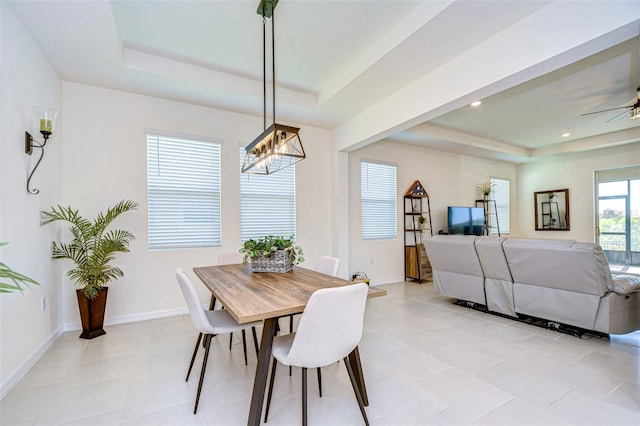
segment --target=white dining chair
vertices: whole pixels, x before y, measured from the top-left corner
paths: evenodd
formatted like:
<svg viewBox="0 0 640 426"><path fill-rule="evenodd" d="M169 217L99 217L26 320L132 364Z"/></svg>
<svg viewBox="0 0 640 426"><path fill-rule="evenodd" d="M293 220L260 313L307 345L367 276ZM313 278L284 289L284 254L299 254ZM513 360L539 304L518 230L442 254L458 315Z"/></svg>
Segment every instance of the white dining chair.
<svg viewBox="0 0 640 426"><path fill-rule="evenodd" d="M339 258L330 256L321 256L316 265L314 269L317 273L318 272L333 276L336 276L338 271L340 260ZM321 373L319 368L317 373L320 392L321 395ZM290 323L290 332L293 333L293 315L289 315ZM289 369L289 377L292 373L291 367Z"/></svg>
<svg viewBox="0 0 640 426"><path fill-rule="evenodd" d="M307 422L307 369L323 367L343 359L362 415L367 426L368 421L364 407L362 396L356 383L354 374L347 356L356 348L362 337L365 307L368 289L366 284L361 283L346 286L321 289L312 294L303 312L296 332L274 337L272 348L273 361L271 373L264 421L267 422L277 365L278 361L284 365L302 367L302 424L306 426Z"/></svg>
<svg viewBox="0 0 640 426"><path fill-rule="evenodd" d="M330 256L321 256L317 263L314 270L325 274L333 276L337 276L340 260L339 258Z"/></svg>
<svg viewBox="0 0 640 426"><path fill-rule="evenodd" d="M223 252L218 255L217 264L220 265L243 264L243 255L239 252ZM242 340L244 353L245 365L248 365L247 353L246 344L246 333L244 329L240 332L242 332ZM255 327L252 327L252 333L254 345L256 349L256 354L258 351L258 344L256 332ZM215 309L216 297L212 295L209 309L211 310ZM233 349L232 348L233 340L233 333L230 333L229 338L229 350Z"/></svg>
<svg viewBox="0 0 640 426"><path fill-rule="evenodd" d="M182 269L176 269L176 277L186 302L193 323L199 334L189 366L185 381L188 381L201 342L204 335L204 341L203 346L205 350L194 408L194 414L196 414L208 359L211 341L216 335L230 333L259 325L259 322L240 324L233 319L226 310L205 310L191 281Z"/></svg>

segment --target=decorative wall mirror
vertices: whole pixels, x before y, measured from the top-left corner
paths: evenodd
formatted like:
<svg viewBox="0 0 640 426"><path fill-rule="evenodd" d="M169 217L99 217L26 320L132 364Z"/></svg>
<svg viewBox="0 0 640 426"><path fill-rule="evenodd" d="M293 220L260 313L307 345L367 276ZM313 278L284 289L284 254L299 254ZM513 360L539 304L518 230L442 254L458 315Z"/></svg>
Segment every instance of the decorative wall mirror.
<svg viewBox="0 0 640 426"><path fill-rule="evenodd" d="M570 231L569 200L569 189L557 189L559 190L540 191L534 193L535 217L535 231Z"/></svg>

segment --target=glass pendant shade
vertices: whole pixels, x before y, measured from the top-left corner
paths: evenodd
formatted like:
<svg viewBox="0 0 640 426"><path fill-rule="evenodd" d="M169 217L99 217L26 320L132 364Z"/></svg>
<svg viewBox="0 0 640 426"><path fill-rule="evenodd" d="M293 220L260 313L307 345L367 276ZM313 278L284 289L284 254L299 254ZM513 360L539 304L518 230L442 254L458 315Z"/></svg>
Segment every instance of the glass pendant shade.
<svg viewBox="0 0 640 426"><path fill-rule="evenodd" d="M49 136L54 132L57 113L55 109L44 107L36 106L32 106L30 114L32 118L35 122L33 124L33 129Z"/></svg>
<svg viewBox="0 0 640 426"><path fill-rule="evenodd" d="M305 158L306 156L299 135L299 128L274 123L270 126L251 143L245 148L246 152L242 167L242 173L253 174L262 174L266 175L275 172L291 165Z"/></svg>

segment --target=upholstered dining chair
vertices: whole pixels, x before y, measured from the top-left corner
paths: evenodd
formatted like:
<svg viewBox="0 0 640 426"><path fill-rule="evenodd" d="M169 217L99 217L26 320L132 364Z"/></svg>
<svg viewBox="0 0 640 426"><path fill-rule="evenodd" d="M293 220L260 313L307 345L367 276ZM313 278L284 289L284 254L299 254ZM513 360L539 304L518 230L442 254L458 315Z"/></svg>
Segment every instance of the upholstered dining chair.
<svg viewBox="0 0 640 426"><path fill-rule="evenodd" d="M206 369L209 353L211 341L216 335L230 333L259 325L259 322L240 324L233 319L226 310L205 310L191 281L182 269L176 269L176 277L186 302L193 323L199 334L189 366L185 381L188 381L201 342L204 335L204 341L203 345L205 350L197 392L194 407L194 414L196 414Z"/></svg>
<svg viewBox="0 0 640 426"><path fill-rule="evenodd" d="M336 257L326 256L321 256L317 263L314 270L328 275L335 276L337 275L340 261L340 259Z"/></svg>
<svg viewBox="0 0 640 426"><path fill-rule="evenodd" d="M340 259L336 257L328 256L322 256L318 261L314 269L317 273L318 272L333 276L336 276L338 271ZM290 327L289 327L291 334L293 331L293 315L289 315L290 321ZM321 373L319 368L318 370L318 377L320 392L321 394ZM291 376L292 371L290 366L289 371L289 375Z"/></svg>
<svg viewBox="0 0 640 426"><path fill-rule="evenodd" d="M358 345L362 337L365 307L368 289L366 284L360 283L346 286L320 289L312 294L303 312L296 332L274 337L272 348L273 361L271 373L264 421L267 422L276 371L278 361L284 365L302 367L302 425L307 426L307 369L322 367L343 359L365 424L369 425L360 392L356 383L353 371L347 357Z"/></svg>
<svg viewBox="0 0 640 426"><path fill-rule="evenodd" d="M224 265L239 264L243 263L243 254L236 252L223 252L218 255L217 264L220 265ZM246 344L246 334L245 329L241 329L243 346L244 353L245 365L248 365L247 353ZM258 351L258 345L256 332L255 327L252 327L252 333L254 345L256 349L256 354ZM216 297L212 294L209 309L214 311L216 302ZM229 350L233 349L232 348L233 340L233 333L229 333Z"/></svg>

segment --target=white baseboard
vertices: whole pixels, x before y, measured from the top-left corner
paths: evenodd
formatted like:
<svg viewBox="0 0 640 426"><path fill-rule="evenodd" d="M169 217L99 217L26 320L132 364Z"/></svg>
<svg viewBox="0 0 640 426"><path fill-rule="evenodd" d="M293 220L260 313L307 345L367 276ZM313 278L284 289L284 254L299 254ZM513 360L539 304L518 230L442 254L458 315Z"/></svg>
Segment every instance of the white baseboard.
<svg viewBox="0 0 640 426"><path fill-rule="evenodd" d="M171 309L137 314L117 316L116 317L106 318L104 325L106 326L129 323L148 320L188 314L189 313L187 307L184 307ZM77 322L72 322L70 323L65 323L63 327L65 332L70 331L81 330L82 328L81 323Z"/></svg>
<svg viewBox="0 0 640 426"><path fill-rule="evenodd" d="M9 391L19 382L46 352L53 344L62 333L62 329L58 329L41 344L23 363L0 384L0 399L4 398Z"/></svg>

